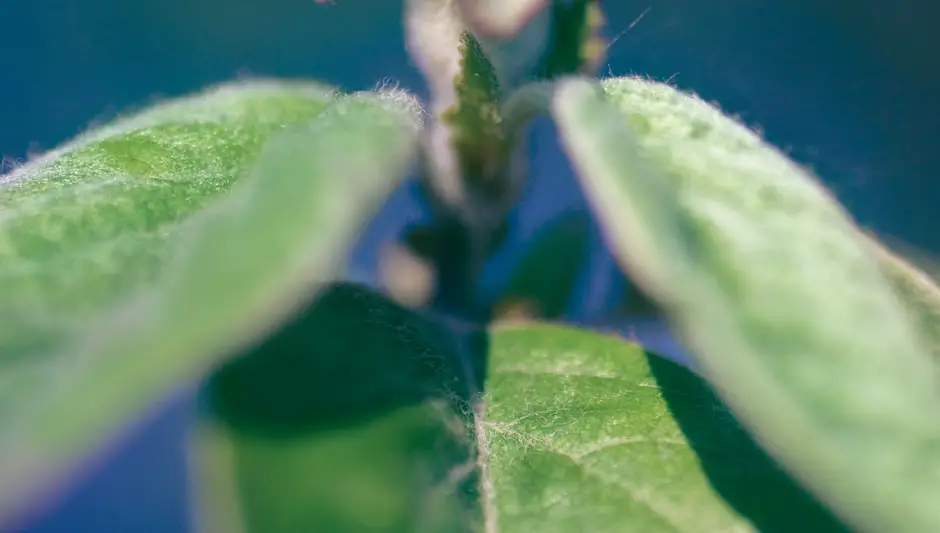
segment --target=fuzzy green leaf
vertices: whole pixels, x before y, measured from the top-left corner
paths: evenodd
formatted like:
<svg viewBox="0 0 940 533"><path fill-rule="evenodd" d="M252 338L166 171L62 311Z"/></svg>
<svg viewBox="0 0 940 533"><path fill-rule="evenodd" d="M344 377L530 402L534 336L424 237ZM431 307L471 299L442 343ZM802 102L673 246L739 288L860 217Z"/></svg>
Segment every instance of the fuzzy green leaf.
<svg viewBox="0 0 940 533"><path fill-rule="evenodd" d="M0 179L0 351L6 361L52 350L66 337L87 327L86 320L97 320L97 313L141 284L155 279L170 235L176 234L179 224L231 187L259 152L266 139L286 125L310 121L319 115L334 95L325 86L261 81L240 85L224 85L190 97L172 100L93 130Z"/></svg>
<svg viewBox="0 0 940 533"><path fill-rule="evenodd" d="M829 533L846 531L758 448L700 378L682 367L618 338L566 327L538 325L497 329L492 336L486 383L484 429L488 470L488 531L562 533L580 531L630 533L672 533L677 531L780 532L797 530Z"/></svg>
<svg viewBox="0 0 940 533"><path fill-rule="evenodd" d="M202 531L234 533L318 531L345 533L453 532L570 533L575 531L658 533L681 531L787 531L780 524L821 533L845 531L760 451L699 378L682 367L616 338L559 326L498 327L489 337L462 344L438 326L360 287L343 284L329 289L309 312L270 341L215 373L206 390L210 416L194 443ZM484 374L482 403L472 403Z"/></svg>
<svg viewBox="0 0 940 533"><path fill-rule="evenodd" d="M409 51L425 78L431 94L430 110L432 117L425 136L426 154L422 182L445 225L455 221L468 234L468 286L473 284L492 245L494 236L504 224L506 215L521 195L527 170L525 149L506 133L499 108L503 93L492 65L475 38L460 18L453 0L407 0L405 24Z"/></svg>
<svg viewBox="0 0 940 533"><path fill-rule="evenodd" d="M940 264L937 259L911 247L898 242L889 242L887 246L876 239L873 235L869 234L869 242L874 255L878 259L884 274L889 280L902 301L914 316L936 361L940 363L940 287L937 282L940 278Z"/></svg>
<svg viewBox="0 0 940 533"><path fill-rule="evenodd" d="M0 236L4 245L0 271L3 317L17 320L0 326L0 521L5 520L21 500L146 407L181 381L194 378L216 359L268 332L323 282L340 275L348 248L372 213L410 167L422 118L416 100L400 92L339 96L318 87L270 84L227 87L188 99L172 101L92 133L13 174L0 192L6 220Z"/></svg>
<svg viewBox="0 0 940 533"><path fill-rule="evenodd" d="M582 80L569 80L558 91L554 109L567 151L622 263L671 318L704 373L761 443L824 501L861 531L934 532L940 530L940 459L940 387L924 333L887 278L851 218L810 175L748 130L706 103L669 86L640 79L608 79L601 87Z"/></svg>

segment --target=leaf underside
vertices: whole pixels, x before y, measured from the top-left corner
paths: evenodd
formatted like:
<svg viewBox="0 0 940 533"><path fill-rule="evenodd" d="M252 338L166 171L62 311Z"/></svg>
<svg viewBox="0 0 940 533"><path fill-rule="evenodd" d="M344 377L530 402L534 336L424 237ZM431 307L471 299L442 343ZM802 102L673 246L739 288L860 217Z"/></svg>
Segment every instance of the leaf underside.
<svg viewBox="0 0 940 533"><path fill-rule="evenodd" d="M385 196L399 183L412 164L422 111L413 98L397 91L372 94L339 95L315 85L248 84L223 87L194 98L172 101L82 137L73 144L15 172L0 193L5 225L0 234L2 314L20 318L15 327L0 326L0 522L6 521L32 493L136 415L154 399L198 375L221 356L263 335L312 295L319 284L341 275L347 250Z"/></svg>
<svg viewBox="0 0 940 533"><path fill-rule="evenodd" d="M897 243L883 244L869 234L868 242L874 255L878 260L883 273L916 321L934 358L935 362L940 363L940 284L940 267L935 258L929 257L919 251Z"/></svg>
<svg viewBox="0 0 940 533"><path fill-rule="evenodd" d="M574 79L560 88L554 108L564 144L621 263L670 317L706 376L763 444L830 506L863 531L940 531L940 420L935 416L940 390L927 339L904 296L895 290L849 217L816 181L753 133L700 100L671 87L641 79L625 78L605 80L601 86Z"/></svg>

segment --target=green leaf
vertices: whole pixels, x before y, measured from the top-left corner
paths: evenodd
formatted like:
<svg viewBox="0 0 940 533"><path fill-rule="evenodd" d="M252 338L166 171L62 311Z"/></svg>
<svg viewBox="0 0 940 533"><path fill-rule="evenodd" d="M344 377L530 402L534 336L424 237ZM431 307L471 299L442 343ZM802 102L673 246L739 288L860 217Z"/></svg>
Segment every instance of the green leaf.
<svg viewBox="0 0 940 533"><path fill-rule="evenodd" d="M6 361L49 351L96 319L98 312L141 284L155 280L170 236L176 234L181 222L230 189L257 155L266 139L286 125L307 122L318 116L333 97L333 90L317 84L260 81L239 85L229 84L209 89L201 94L169 101L95 129L0 179L0 349Z"/></svg>
<svg viewBox="0 0 940 533"><path fill-rule="evenodd" d="M531 247L511 275L508 285L501 293L496 308L497 318L550 319L561 318L570 299L588 252L590 225L591 221L587 213L580 212L570 214L546 226L533 237Z"/></svg>
<svg viewBox="0 0 940 533"><path fill-rule="evenodd" d="M20 170L2 192L9 214L3 242L10 244L2 267L5 316L19 317L18 329L6 328L0 342L0 510L1 523L36 486L43 486L69 462L81 456L179 382L194 378L220 357L260 337L286 317L322 283L340 275L349 245L410 167L422 118L416 100L398 91L340 96L302 86L273 86L228 88L160 107L87 136L46 158ZM274 136L254 167L231 191L223 195L245 171L266 138Z"/></svg>
<svg viewBox="0 0 940 533"><path fill-rule="evenodd" d="M431 94L431 112L434 119L428 131L428 184L443 208L459 210L477 188L486 193L487 186L500 187L503 183L491 178L492 173L504 171L509 153L506 136L503 130L498 107L501 99L501 90L492 66L477 42L458 15L452 0L409 0L407 4L406 25L409 50L427 81Z"/></svg>
<svg viewBox="0 0 940 533"><path fill-rule="evenodd" d="M872 234L867 233L872 252L878 260L884 274L892 284L896 293L914 316L936 361L940 363L940 287L937 280L940 279L940 265L935 258L910 246L894 241L889 241L889 247L882 243Z"/></svg>
<svg viewBox="0 0 940 533"><path fill-rule="evenodd" d="M798 530L826 533L846 530L764 455L700 378L680 366L618 338L567 327L541 325L496 329L492 335L485 401L485 442L488 449L490 531L560 533L582 531L627 533L748 531L779 532Z"/></svg>
<svg viewBox="0 0 940 533"><path fill-rule="evenodd" d="M206 533L270 533L319 532L351 533L476 531L480 520L471 428L466 422L471 392L480 386L467 380L470 374L461 367L458 340L438 326L358 285L337 284L324 291L309 310L258 348L220 368L207 383L204 392L206 413L192 446L199 528Z"/></svg>
<svg viewBox="0 0 940 533"><path fill-rule="evenodd" d="M934 532L940 530L940 459L940 388L926 341L848 215L811 176L744 127L702 101L666 85L636 78L607 79L601 88L586 81L570 80L559 89L554 109L565 146L622 264L669 316L707 377L762 444L825 502L861 531Z"/></svg>
<svg viewBox="0 0 940 533"><path fill-rule="evenodd" d="M700 379L687 370L617 338L559 326L532 326L494 329L490 339L472 336L467 344L424 319L361 287L342 283L327 290L308 312L265 344L220 369L206 385L207 414L193 447L201 531L234 533L314 531L345 533L529 531L560 532L787 531L790 526L821 533L845 531L757 448ZM470 406L486 372L484 405Z"/></svg>

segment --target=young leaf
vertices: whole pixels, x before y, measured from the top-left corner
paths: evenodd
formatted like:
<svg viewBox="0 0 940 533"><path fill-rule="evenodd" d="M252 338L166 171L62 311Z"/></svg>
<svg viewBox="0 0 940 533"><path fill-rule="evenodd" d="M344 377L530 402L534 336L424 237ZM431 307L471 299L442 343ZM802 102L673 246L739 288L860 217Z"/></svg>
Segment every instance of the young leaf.
<svg viewBox="0 0 940 533"><path fill-rule="evenodd" d="M457 225L465 236L466 260L459 276L442 276L463 278L459 283L464 286L460 305L470 305L477 277L497 235L505 223L506 216L521 196L528 170L526 139L506 131L500 111L502 90L492 65L478 42L460 18L453 0L409 0L407 4L406 25L408 48L430 88L432 120L425 135L425 170L420 177L439 216L442 229ZM432 258L435 263L446 262L441 258Z"/></svg>
<svg viewBox="0 0 940 533"><path fill-rule="evenodd" d="M517 34L534 18L545 11L550 4L556 3L555 0L455 0L462 16L468 23L475 33L486 35L493 35L507 37Z"/></svg>
<svg viewBox="0 0 940 533"><path fill-rule="evenodd" d="M220 356L261 336L289 313L321 283L339 275L347 248L384 198L401 179L411 164L421 119L417 101L399 92L339 96L306 86L247 85L167 104L89 135L14 174L2 192L6 218L2 238L3 317L17 317L16 329L4 322L0 344L0 523L38 486L181 381L195 377ZM252 171L229 193L222 195L244 171L267 138L290 123L301 124L275 134Z"/></svg>
<svg viewBox="0 0 940 533"><path fill-rule="evenodd" d="M269 341L216 372L204 390L209 412L193 448L202 532L240 533L301 531L386 532L542 532L603 531L654 533L680 531L786 531L788 526L821 533L845 531L752 443L700 379L678 366L614 337L554 326L497 328L487 343L463 344L434 324L361 287L341 283L324 292L310 311ZM471 408L483 374L487 379L481 405Z"/></svg>
<svg viewBox="0 0 940 533"><path fill-rule="evenodd" d="M860 531L934 532L940 530L940 455L940 388L924 337L847 214L814 179L754 134L702 101L663 84L625 78L604 81L602 88L582 80L569 80L559 90L554 110L566 149L623 265L674 321L705 375L763 445L822 499Z"/></svg>
<svg viewBox="0 0 940 533"><path fill-rule="evenodd" d="M407 47L430 87L432 120L426 135L425 167L421 180L440 218L439 233L451 232L456 226L462 241L449 246L468 258L455 270L441 257L406 259L400 263L427 264L454 272L433 273L425 278L456 279L460 290L456 301L443 304L477 308L473 295L484 260L494 248L508 215L522 195L528 172L528 115L519 112L519 103L504 111L504 97L526 82L573 72L594 73L606 49L599 34L604 19L596 0L555 1L509 0L497 6L495 2L465 2L461 0L407 0L406 11Z"/></svg>

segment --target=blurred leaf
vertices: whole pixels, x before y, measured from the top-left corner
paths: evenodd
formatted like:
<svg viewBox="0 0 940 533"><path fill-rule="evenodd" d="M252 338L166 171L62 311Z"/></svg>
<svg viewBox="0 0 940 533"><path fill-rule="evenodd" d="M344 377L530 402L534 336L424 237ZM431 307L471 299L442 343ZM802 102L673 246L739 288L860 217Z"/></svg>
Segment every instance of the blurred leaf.
<svg viewBox="0 0 940 533"><path fill-rule="evenodd" d="M230 189L258 154L265 140L286 125L308 122L321 113L333 97L331 89L320 85L260 81L239 85L223 85L194 96L168 101L85 133L68 144L0 178L0 350L7 364L18 358L50 352L96 320L101 310L140 286L156 279L172 236L177 235L181 223Z"/></svg>
<svg viewBox="0 0 940 533"><path fill-rule="evenodd" d="M660 311L655 302L644 293L641 288L633 283L628 277L626 280L621 303L613 313L613 317L652 316L659 315Z"/></svg>
<svg viewBox="0 0 940 533"><path fill-rule="evenodd" d="M936 283L940 278L940 256L933 252L915 246L897 238L879 235L871 231L866 231L868 237L881 243L881 247L890 250L893 254L901 257Z"/></svg>
<svg viewBox="0 0 940 533"><path fill-rule="evenodd" d="M663 307L703 371L730 406L765 446L826 502L861 531L937 532L940 522L940 430L938 377L923 336L872 256L851 219L815 180L754 134L699 99L662 84L631 78L605 80L602 89L586 81L572 80L559 89L554 109L565 147L572 158L594 209L612 237L616 253L633 278Z"/></svg>
<svg viewBox="0 0 940 533"><path fill-rule="evenodd" d="M940 362L940 288L937 284L940 279L940 261L925 252L895 240L887 240L888 247L882 243L870 232L868 236L872 251L878 259L884 273L908 309L914 316L936 361Z"/></svg>
<svg viewBox="0 0 940 533"><path fill-rule="evenodd" d="M552 6L552 18L553 22L551 47L543 59L539 78L549 79L568 74L578 73L594 75L605 59L608 43L600 34L605 24L605 19L599 0L571 0L566 2L555 1Z"/></svg>
<svg viewBox="0 0 940 533"><path fill-rule="evenodd" d="M598 33L604 21L597 1L558 2L511 0L498 5L494 2L463 2L459 0L407 0L405 23L408 49L430 88L432 121L426 133L425 168L421 179L439 216L441 234L457 228L462 239L449 245L454 254L461 255L460 268L450 268L454 262L440 256L429 262L438 270L452 270L426 277L451 280L460 290L419 291L438 295L455 294L454 302L435 303L466 308L478 307L473 295L481 271L509 214L521 197L529 174L528 131L531 104L524 98L510 103L503 100L524 82L578 71L594 72L605 49ZM391 287L393 293L419 292Z"/></svg>
<svg viewBox="0 0 940 533"><path fill-rule="evenodd" d="M400 92L335 96L307 85L229 87L187 100L171 102L90 134L15 173L1 194L6 209L1 270L4 318L0 347L0 524L38 487L182 380L194 378L217 358L264 335L322 283L340 274L349 245L411 165L421 118L417 101ZM222 195L247 168L265 139L286 124L306 122L276 135L251 172L228 194Z"/></svg>
<svg viewBox="0 0 940 533"><path fill-rule="evenodd" d="M324 291L313 307L273 338L246 355L226 365L213 375L203 392L209 409L192 448L199 472L196 481L200 529L208 533L399 532L475 531L480 519L476 496L477 482L471 426L467 424L471 392L479 388L460 365L457 340L440 327L358 285L338 284Z"/></svg>
<svg viewBox="0 0 940 533"><path fill-rule="evenodd" d="M531 248L511 275L508 286L502 293L496 306L497 318L531 318L558 319L564 313L588 253L589 237L591 220L587 213L572 213L546 226L532 240Z"/></svg>
<svg viewBox="0 0 940 533"><path fill-rule="evenodd" d="M493 65L504 92L508 93L524 83L579 72L593 76L605 56L607 45L600 32L606 22L598 0L593 0L503 0L497 1L456 0L460 13Z"/></svg>
<svg viewBox="0 0 940 533"><path fill-rule="evenodd" d="M476 33L508 37L518 33L539 14L548 11L548 7L557 0L455 0L462 16Z"/></svg>

